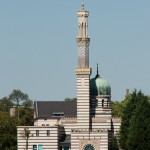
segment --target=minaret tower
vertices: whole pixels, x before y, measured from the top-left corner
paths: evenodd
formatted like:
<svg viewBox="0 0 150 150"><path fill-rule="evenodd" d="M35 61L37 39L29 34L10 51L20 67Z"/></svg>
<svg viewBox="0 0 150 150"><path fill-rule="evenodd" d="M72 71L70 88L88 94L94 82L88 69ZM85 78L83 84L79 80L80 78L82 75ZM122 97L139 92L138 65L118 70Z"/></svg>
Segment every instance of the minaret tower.
<svg viewBox="0 0 150 150"><path fill-rule="evenodd" d="M77 12L78 20L78 35L77 39L78 51L78 65L76 69L75 70L77 77L77 113L78 127L86 129L85 128L89 129L90 123L90 79L91 69L89 66L89 47L90 39L88 36L88 20L89 12L84 9L84 2L82 2L82 8L81 10Z"/></svg>

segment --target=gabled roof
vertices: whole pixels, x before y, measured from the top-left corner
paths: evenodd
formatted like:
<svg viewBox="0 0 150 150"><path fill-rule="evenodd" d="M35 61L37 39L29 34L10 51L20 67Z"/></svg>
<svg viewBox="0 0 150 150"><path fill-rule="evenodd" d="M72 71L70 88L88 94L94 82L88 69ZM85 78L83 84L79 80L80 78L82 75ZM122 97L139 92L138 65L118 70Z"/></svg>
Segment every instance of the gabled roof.
<svg viewBox="0 0 150 150"><path fill-rule="evenodd" d="M61 116L56 116L53 114L63 114L65 118L66 117L76 117L77 115L77 102L75 101L35 101L34 103L34 107L35 111L36 119L49 119L63 117Z"/></svg>

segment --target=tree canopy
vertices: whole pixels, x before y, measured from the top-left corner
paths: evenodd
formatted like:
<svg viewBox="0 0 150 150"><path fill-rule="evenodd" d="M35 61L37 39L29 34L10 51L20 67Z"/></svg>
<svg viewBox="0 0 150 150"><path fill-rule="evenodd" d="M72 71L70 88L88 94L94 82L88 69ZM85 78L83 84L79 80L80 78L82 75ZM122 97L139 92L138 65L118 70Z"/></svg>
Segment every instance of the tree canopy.
<svg viewBox="0 0 150 150"><path fill-rule="evenodd" d="M29 126L33 125L33 104L32 100L29 99L28 95L19 90L13 90L13 92L7 97L0 99L0 150L16 150L17 148L17 126ZM18 121L16 116L10 116L10 108L14 107L15 111L19 108L19 113L20 111L19 118L20 118L19 121ZM20 103L21 102L23 103Z"/></svg>
<svg viewBox="0 0 150 150"><path fill-rule="evenodd" d="M120 144L121 148L128 150L133 150L150 149L150 137L149 133L150 129L150 116L149 111L150 113L150 108L149 97L144 95L141 91L138 91L134 90L133 93L129 94L126 98L124 102L124 106L122 114L122 120L120 132Z"/></svg>
<svg viewBox="0 0 150 150"><path fill-rule="evenodd" d="M115 117L121 117L122 113L123 105L123 101L112 101L111 104L112 112L112 116Z"/></svg>
<svg viewBox="0 0 150 150"><path fill-rule="evenodd" d="M17 149L16 148L17 142L17 131L16 127L17 123L15 118L10 117L8 113L2 112L0 112L0 149L3 150L7 150L11 148L13 150Z"/></svg>

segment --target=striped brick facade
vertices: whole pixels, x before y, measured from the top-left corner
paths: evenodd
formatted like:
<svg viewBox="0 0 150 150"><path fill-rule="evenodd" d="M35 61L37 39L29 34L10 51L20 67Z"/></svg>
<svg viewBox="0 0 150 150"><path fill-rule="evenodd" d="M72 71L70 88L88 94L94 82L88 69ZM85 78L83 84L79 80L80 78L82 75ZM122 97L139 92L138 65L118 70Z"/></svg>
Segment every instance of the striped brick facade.
<svg viewBox="0 0 150 150"><path fill-rule="evenodd" d="M24 127L19 126L17 129L18 137L17 135L18 141L18 150L26 150L26 148L29 150L33 150L34 146L37 146L37 150L38 150L38 146L40 146L45 150L58 150L59 142L58 129L60 128L56 127L43 127L37 126L39 127L31 126L22 126ZM29 132L29 136L28 139L25 133L25 130ZM27 147L28 144L28 148Z"/></svg>

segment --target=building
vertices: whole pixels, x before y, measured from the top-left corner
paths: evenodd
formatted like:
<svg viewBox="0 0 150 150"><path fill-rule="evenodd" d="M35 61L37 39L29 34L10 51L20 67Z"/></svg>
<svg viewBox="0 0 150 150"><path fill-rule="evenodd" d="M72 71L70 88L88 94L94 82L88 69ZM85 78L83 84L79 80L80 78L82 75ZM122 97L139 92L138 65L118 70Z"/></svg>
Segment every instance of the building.
<svg viewBox="0 0 150 150"><path fill-rule="evenodd" d="M108 82L104 79L100 77L97 65L97 73L94 78L90 79L91 72L91 68L89 66L89 49L90 39L88 36L88 20L89 12L84 9L84 3L82 3L82 7L80 11L77 12L78 20L78 35L77 39L78 51L78 64L76 69L75 67L75 71L77 79L77 101L61 101L57 102L51 101L36 101L34 104L34 126L21 127L20 125L18 128L18 149L22 150L26 149L31 150L81 150L106 150L111 149L111 142L114 136L120 128L120 118L112 118L111 113L111 88Z"/></svg>

